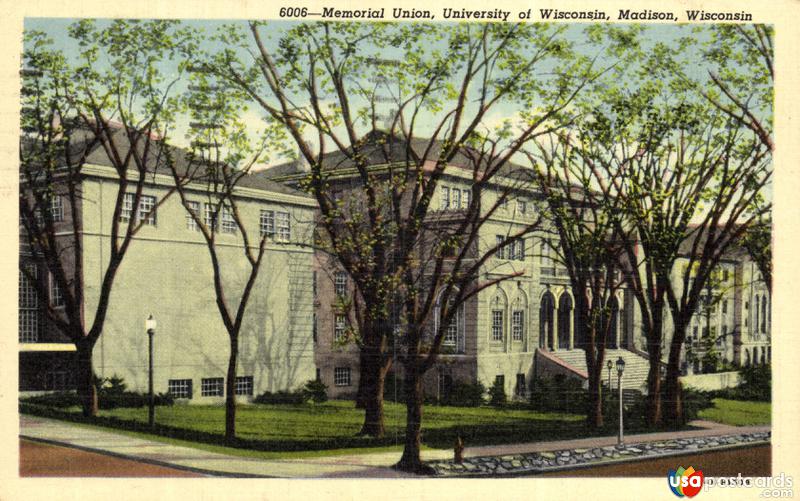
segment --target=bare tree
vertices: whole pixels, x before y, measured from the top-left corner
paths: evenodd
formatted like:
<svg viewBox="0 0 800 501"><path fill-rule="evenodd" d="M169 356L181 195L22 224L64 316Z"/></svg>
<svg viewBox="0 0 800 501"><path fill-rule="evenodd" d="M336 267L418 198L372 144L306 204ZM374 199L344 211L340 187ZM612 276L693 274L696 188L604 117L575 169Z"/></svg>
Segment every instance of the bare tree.
<svg viewBox="0 0 800 501"><path fill-rule="evenodd" d="M568 272L576 313L576 337L580 340L579 347L585 350L589 389L587 423L590 428L603 427L602 402L602 373L609 336L616 334L619 324L616 294L622 283L622 276L627 267L623 266L623 244L632 238L629 225L623 223L623 199L615 192L623 171L609 172L595 164L595 149L601 147L591 129L555 132L548 139L535 142L535 151L527 153L532 166L536 185L544 195L547 206L547 218L557 241L555 245L559 261Z"/></svg>
<svg viewBox="0 0 800 501"><path fill-rule="evenodd" d="M80 47L79 54L71 59L52 47L52 41L42 32L26 32L22 76L22 135L20 147L20 215L23 247L38 268L48 273L63 299L63 309L52 307L48 289L27 264L20 262L20 272L35 285L40 302L46 306L47 319L76 345L78 358L77 382L85 416L97 413L97 394L92 363L92 351L103 329L117 272L139 229L154 219L156 209L171 192L151 204L143 204L143 191L148 175L153 174L163 160L163 146L171 107L170 88L180 76L168 81L157 66L176 55L178 41L183 35L172 22L161 21L141 22L115 21L100 29L92 21L79 21L70 27L71 42ZM113 168L116 191L109 238L109 257L103 266L96 307L87 319L82 219L82 185L86 178L85 165L97 161Z"/></svg>
<svg viewBox="0 0 800 501"><path fill-rule="evenodd" d="M563 37L566 27L536 25L468 24L459 25L330 23L301 24L285 31L276 44L264 40L265 25L253 22L248 35L229 27L222 36L239 51L229 50L213 55L207 66L249 95L268 115L284 126L309 168L304 187L316 198L327 245L354 281L363 313L357 330L366 413L362 433L379 436L384 432L382 395L385 376L392 363L390 348L394 343L390 312L400 283L407 281L437 186L445 172L481 134L482 122L505 103L515 103L520 112L519 131L507 124L498 133L503 147L485 149L487 142L473 144L482 171L498 172L528 138L543 132L594 75L591 60L572 51ZM330 193L337 171L349 168L356 182L362 218L349 218L347 207ZM429 309L409 306L420 296L414 294L405 314L417 322ZM431 364L426 362L407 373L423 373ZM402 462L410 469L418 465L418 458ZM409 458L418 457L411 443ZM240 58L239 53L249 53L252 59ZM419 435L411 429L411 442Z"/></svg>
<svg viewBox="0 0 800 501"><path fill-rule="evenodd" d="M190 86L183 99L190 121L188 136L191 140L191 151L170 150L168 165L182 205L203 237L210 257L217 308L228 336L229 352L227 375L225 383L225 441L234 444L236 437L236 381L240 333L248 306L266 253L267 243L281 231L273 215L271 230L259 227L259 235L252 235L241 211L242 197L241 190L251 178L251 167L265 159L264 151L270 145L268 133L254 145L240 116L243 107L240 94L224 88L208 73L199 68L190 68ZM245 273L237 273L241 259L231 259L231 254L222 251L231 247L231 241L226 234L236 236L236 241L245 259ZM288 243L288 236L284 239L279 235L277 239ZM202 209L197 197L204 200Z"/></svg>

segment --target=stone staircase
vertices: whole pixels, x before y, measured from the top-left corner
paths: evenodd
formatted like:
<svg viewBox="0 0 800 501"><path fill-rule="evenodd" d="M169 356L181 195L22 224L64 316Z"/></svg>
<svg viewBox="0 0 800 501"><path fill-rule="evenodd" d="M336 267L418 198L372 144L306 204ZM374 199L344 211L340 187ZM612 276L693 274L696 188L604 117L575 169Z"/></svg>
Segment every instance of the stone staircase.
<svg viewBox="0 0 800 501"><path fill-rule="evenodd" d="M617 379L616 362L621 356L625 362L625 369L623 375L623 391L634 390L645 393L649 364L646 358L634 352L623 349L611 349L605 351L605 361L611 360L614 365L612 369L612 388L617 389ZM555 358L574 372L577 376L585 375L587 371L584 349L574 349L570 350L547 351L547 358ZM604 364L602 381L605 386L608 380L608 370Z"/></svg>

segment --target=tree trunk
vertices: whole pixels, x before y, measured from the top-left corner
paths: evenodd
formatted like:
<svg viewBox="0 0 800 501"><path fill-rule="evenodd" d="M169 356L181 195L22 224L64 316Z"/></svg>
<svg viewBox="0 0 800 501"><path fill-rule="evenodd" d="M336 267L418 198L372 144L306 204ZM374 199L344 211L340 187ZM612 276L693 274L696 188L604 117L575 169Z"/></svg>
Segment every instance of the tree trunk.
<svg viewBox="0 0 800 501"><path fill-rule="evenodd" d="M685 338L687 322L683 319L679 317L675 324L675 331L670 345L670 349L663 391L663 409L664 421L667 426L674 427L678 427L682 425L684 421L681 388L679 380L680 372L680 361L682 348Z"/></svg>
<svg viewBox="0 0 800 501"><path fill-rule="evenodd" d="M406 407L407 409L405 443L401 459L394 467L401 471L422 475L430 475L434 473L433 468L422 463L420 455L421 435L422 405L423 401L422 380L415 362L411 362L405 368Z"/></svg>
<svg viewBox="0 0 800 501"><path fill-rule="evenodd" d="M648 342L649 368L647 382L648 394L646 400L646 420L648 425L653 426L659 426L661 423L661 379L660 375L661 353L661 347L660 343Z"/></svg>
<svg viewBox="0 0 800 501"><path fill-rule="evenodd" d="M365 418L361 429L358 435L365 435L379 438L384 436L385 431L383 398L385 378L387 371L380 360L374 360L369 363L367 372L369 376L368 384L364 386L363 400L365 412ZM365 373L363 366L361 374Z"/></svg>
<svg viewBox="0 0 800 501"><path fill-rule="evenodd" d="M95 417L98 412L98 398L92 359L93 343L83 340L80 342L76 343L77 355L77 388L82 407L82 413L84 417Z"/></svg>
<svg viewBox="0 0 800 501"><path fill-rule="evenodd" d="M368 398L368 387L374 387L375 383L376 373L370 370L372 367L367 361L366 349L363 346L359 351L359 380L355 406L358 409L366 409L366 402Z"/></svg>
<svg viewBox="0 0 800 501"><path fill-rule="evenodd" d="M591 367L588 371L588 387L589 395L587 414L587 425L589 429L598 429L603 427L604 421L603 417L602 394L602 358L599 364L592 362Z"/></svg>
<svg viewBox="0 0 800 501"><path fill-rule="evenodd" d="M225 416L225 442L230 444L236 441L235 419L236 411L235 382L237 368L238 346L238 336L234 335L230 339L230 353L229 360L226 383Z"/></svg>

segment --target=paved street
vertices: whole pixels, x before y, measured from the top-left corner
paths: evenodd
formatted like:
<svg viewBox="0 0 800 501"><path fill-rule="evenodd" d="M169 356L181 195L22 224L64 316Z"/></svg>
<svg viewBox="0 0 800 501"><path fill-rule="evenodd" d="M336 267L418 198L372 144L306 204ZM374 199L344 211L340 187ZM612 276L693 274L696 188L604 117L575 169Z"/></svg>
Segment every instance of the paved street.
<svg viewBox="0 0 800 501"><path fill-rule="evenodd" d="M381 478L406 476L389 468L399 459L400 452L344 455L297 459L264 459L234 456L125 435L101 428L80 426L71 423L26 415L20 415L20 437L24 439L68 446L83 452L109 454L120 460L140 462L144 465L169 469L169 476L190 472L199 475L250 477L317 478L353 477L364 478ZM574 440L475 447L465 449L465 457L492 456L583 447L601 447L616 444L616 437L609 436ZM668 439L690 438L737 433L768 431L770 427L732 427L707 422L692 422L694 429L671 433L656 433L627 436L630 443L653 442ZM435 460L452 459L452 450L425 450L422 460ZM64 463L54 462L52 476L82 476L67 468L61 469ZM22 453L26 454L34 449L24 447ZM629 466L620 466L620 473L628 470ZM26 464L30 458L23 457L22 462ZM98 469L96 476L103 476ZM94 475L90 470L86 475Z"/></svg>
<svg viewBox="0 0 800 501"><path fill-rule="evenodd" d="M25 477L199 477L204 475L183 470L148 464L143 462L119 458L107 455L84 451L70 447L65 447L25 440L20 440L20 476Z"/></svg>

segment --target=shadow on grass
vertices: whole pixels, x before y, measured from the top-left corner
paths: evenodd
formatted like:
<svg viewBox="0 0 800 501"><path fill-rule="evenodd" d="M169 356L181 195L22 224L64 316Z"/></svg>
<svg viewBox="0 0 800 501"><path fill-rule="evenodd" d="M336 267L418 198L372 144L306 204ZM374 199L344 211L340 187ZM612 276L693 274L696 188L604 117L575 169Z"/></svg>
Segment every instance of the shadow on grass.
<svg viewBox="0 0 800 501"><path fill-rule="evenodd" d="M226 442L222 433L203 431L157 423L153 430L143 421L109 416L85 417L76 412L28 403L19 403L20 413L141 433L205 444L266 452L296 452L359 448L373 448L397 445L396 435L405 432L402 428L387 427L386 435L380 439L353 435L319 438L308 438L250 439L237 437L234 442ZM459 436L467 446L493 445L572 439L616 434L617 428L610 423L598 430L589 430L583 420L565 419L532 419L519 417L505 422L423 427L422 434L423 443L431 448L451 449ZM633 423L631 427L626 427L626 433L637 433L657 430L640 428Z"/></svg>

